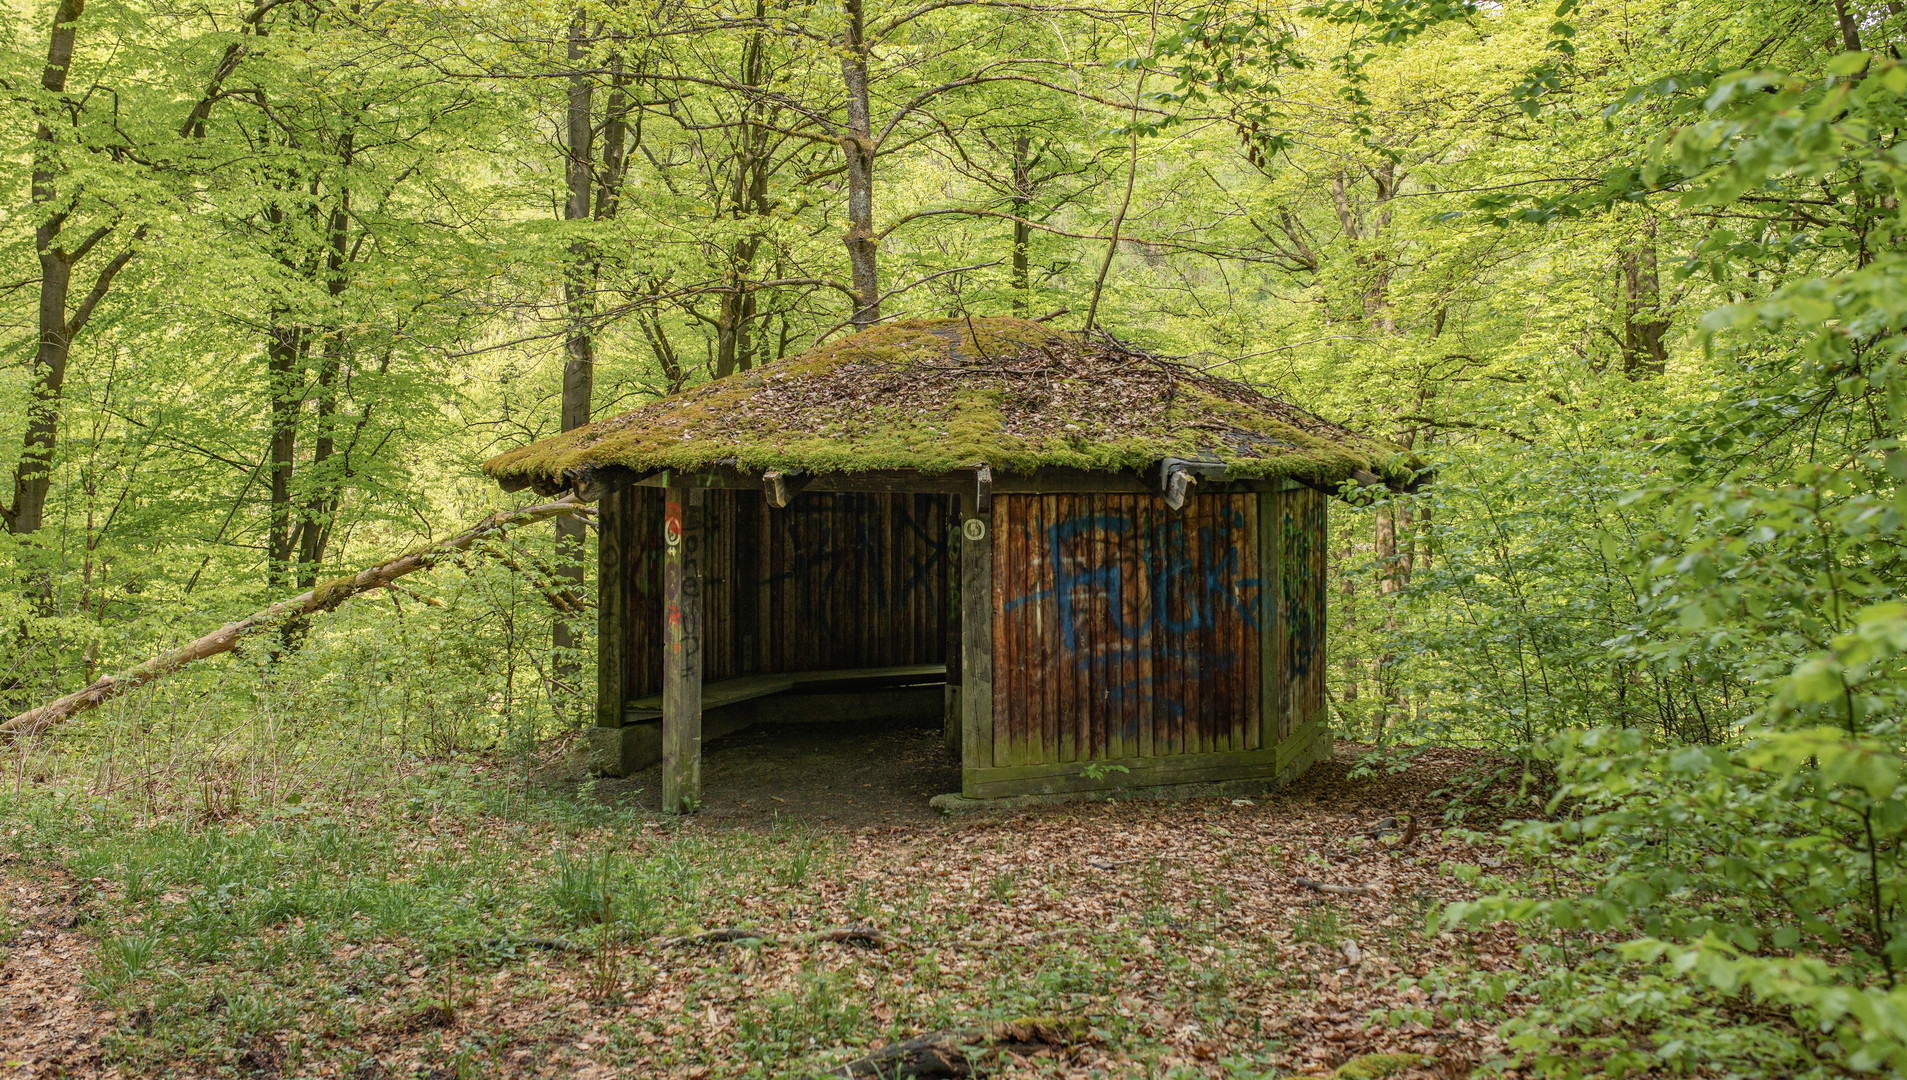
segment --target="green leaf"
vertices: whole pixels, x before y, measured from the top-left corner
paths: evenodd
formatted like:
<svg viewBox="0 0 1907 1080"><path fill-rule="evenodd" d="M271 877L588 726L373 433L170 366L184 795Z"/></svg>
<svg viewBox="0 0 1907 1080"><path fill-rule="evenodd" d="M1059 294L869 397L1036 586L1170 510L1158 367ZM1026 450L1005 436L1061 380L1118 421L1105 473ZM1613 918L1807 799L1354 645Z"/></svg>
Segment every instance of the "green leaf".
<svg viewBox="0 0 1907 1080"><path fill-rule="evenodd" d="M1871 55L1866 52L1844 52L1831 58L1825 66L1827 73L1838 76L1849 76L1860 72L1866 68Z"/></svg>

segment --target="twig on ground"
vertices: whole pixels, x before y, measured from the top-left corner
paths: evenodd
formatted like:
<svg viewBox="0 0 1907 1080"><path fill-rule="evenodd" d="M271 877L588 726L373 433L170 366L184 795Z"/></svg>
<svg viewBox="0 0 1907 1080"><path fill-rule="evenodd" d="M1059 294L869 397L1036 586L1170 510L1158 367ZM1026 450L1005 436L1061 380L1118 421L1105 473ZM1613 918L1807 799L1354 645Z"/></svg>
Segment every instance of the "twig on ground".
<svg viewBox="0 0 1907 1080"><path fill-rule="evenodd" d="M663 948L680 948L704 945L752 942L764 945L784 944L803 944L825 942L866 944L880 946L910 944L905 940L875 928L863 926L847 926L786 936L740 928L720 928L689 935L666 938L657 943Z"/></svg>
<svg viewBox="0 0 1907 1080"><path fill-rule="evenodd" d="M934 1032L896 1043L833 1069L828 1075L856 1080L884 1080L891 1077L909 1077L918 1080L946 1080L976 1076L991 1070L986 1067L1003 1052L1023 1057L1076 1045L1087 1040L1089 1027L1081 1020L1061 1017L1027 1017L982 1029L967 1029Z"/></svg>
<svg viewBox="0 0 1907 1080"><path fill-rule="evenodd" d="M1337 895L1376 895L1377 890L1369 886L1361 885L1335 885L1304 877L1295 878L1296 885L1323 893Z"/></svg>

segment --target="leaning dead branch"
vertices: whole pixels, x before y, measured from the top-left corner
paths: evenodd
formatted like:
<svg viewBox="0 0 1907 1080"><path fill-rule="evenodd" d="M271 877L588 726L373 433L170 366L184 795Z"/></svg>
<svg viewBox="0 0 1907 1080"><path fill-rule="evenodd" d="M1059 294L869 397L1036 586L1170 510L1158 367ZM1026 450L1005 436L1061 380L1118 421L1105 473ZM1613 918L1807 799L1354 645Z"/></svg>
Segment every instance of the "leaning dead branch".
<svg viewBox="0 0 1907 1080"><path fill-rule="evenodd" d="M493 514L453 537L319 585L306 592L275 604L120 674L101 678L83 689L13 717L0 726L0 740L37 735L103 703L171 673L192 662L231 651L245 638L295 619L333 610L351 597L388 586L398 578L432 566L488 537L512 528L554 518L588 513L586 506L571 496L556 501Z"/></svg>

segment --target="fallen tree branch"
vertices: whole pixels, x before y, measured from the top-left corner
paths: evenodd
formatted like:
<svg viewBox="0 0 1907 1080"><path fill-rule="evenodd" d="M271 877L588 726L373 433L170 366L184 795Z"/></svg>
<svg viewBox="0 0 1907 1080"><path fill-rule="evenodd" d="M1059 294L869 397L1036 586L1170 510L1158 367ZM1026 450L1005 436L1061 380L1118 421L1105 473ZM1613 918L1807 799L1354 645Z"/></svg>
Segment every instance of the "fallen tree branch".
<svg viewBox="0 0 1907 1080"><path fill-rule="evenodd" d="M679 948L703 945L749 942L767 945L784 943L799 944L819 942L856 943L883 946L892 944L907 945L906 941L875 928L864 926L848 926L785 936L739 928L719 928L694 934L662 939L658 944L664 948Z"/></svg>
<svg viewBox="0 0 1907 1080"><path fill-rule="evenodd" d="M571 495L556 501L493 514L461 533L344 577L319 584L310 590L271 606L117 675L101 678L81 690L17 715L0 725L0 738L12 739L39 734L105 702L162 677L192 662L233 650L247 636L289 621L334 609L353 596L389 585L395 579L432 566L447 556L468 549L480 539L513 527L586 512L586 507Z"/></svg>
<svg viewBox="0 0 1907 1080"><path fill-rule="evenodd" d="M888 1080L892 1078L913 1078L917 1080L946 1080L976 1076L984 1072L1004 1054L1028 1057L1077 1045L1088 1040L1088 1025L1080 1019L1042 1016L1025 1018L985 1028L934 1032L896 1043L840 1066L826 1075L854 1080Z"/></svg>
<svg viewBox="0 0 1907 1080"><path fill-rule="evenodd" d="M1377 891L1369 886L1359 885L1335 885L1304 877L1295 878L1296 885L1323 893L1337 895L1374 895Z"/></svg>
<svg viewBox="0 0 1907 1080"><path fill-rule="evenodd" d="M441 609L445 606L442 600L428 595L418 593L404 586L393 583L387 583L385 587L393 592L407 596L416 601L431 607Z"/></svg>

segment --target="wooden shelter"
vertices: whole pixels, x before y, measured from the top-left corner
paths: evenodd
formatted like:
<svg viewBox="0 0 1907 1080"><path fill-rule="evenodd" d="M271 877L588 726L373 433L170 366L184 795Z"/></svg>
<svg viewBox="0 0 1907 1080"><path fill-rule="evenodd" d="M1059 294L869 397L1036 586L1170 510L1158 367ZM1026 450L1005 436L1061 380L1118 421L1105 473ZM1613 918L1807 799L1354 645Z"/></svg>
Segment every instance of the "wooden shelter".
<svg viewBox="0 0 1907 1080"><path fill-rule="evenodd" d="M962 796L976 798L1229 781L1282 783L1330 751L1323 720L1326 498L1349 485L1408 487L1419 467L1392 444L1361 436L1280 400L1110 339L1063 333L1020 319L910 320L883 325L761 369L707 384L491 459L484 468L504 485L599 500L599 683L593 754L603 772L626 773L663 761L663 805L680 812L699 801L701 740L761 719L941 715L962 764Z"/></svg>

